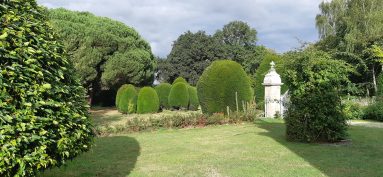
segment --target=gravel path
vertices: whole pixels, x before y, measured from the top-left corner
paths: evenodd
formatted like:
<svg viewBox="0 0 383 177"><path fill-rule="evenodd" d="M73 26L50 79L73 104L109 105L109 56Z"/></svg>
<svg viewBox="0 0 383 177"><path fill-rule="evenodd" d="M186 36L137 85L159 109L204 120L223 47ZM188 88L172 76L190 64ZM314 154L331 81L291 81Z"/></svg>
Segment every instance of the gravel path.
<svg viewBox="0 0 383 177"><path fill-rule="evenodd" d="M361 126L370 127L379 128L383 128L383 122L376 122L360 121L352 121L351 120L350 125Z"/></svg>

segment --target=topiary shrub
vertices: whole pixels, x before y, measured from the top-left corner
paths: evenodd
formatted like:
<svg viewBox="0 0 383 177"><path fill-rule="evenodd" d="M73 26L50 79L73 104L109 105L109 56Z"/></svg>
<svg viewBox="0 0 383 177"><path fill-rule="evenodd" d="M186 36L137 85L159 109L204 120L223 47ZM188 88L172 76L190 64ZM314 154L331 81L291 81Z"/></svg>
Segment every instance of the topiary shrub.
<svg viewBox="0 0 383 177"><path fill-rule="evenodd" d="M64 164L67 160L72 159L84 151L88 150L91 146L93 137L86 100L85 90L75 76L73 67L67 58L62 45L56 41L56 37L47 21L43 8L39 7L34 0L8 0L0 2L0 105L0 176L6 177L15 176L35 176L38 171Z"/></svg>
<svg viewBox="0 0 383 177"><path fill-rule="evenodd" d="M288 54L285 74L285 81L289 88L290 102L287 113L285 114L286 130L286 135L289 140L305 142L315 142L319 141L332 142L339 141L345 138L347 134L347 130L346 117L343 113L339 90L343 87L343 83L349 82L348 78L348 74L352 71L351 66L342 61L333 59L326 52L307 50L309 51L295 52Z"/></svg>
<svg viewBox="0 0 383 177"><path fill-rule="evenodd" d="M127 113L131 114L136 112L137 100L137 93L136 89L133 85L129 84L130 85L121 86L124 87L120 92L119 99L118 97L119 102L118 103L118 111L124 114L128 114Z"/></svg>
<svg viewBox="0 0 383 177"><path fill-rule="evenodd" d="M181 82L187 84L189 83L182 77L179 77L175 79L172 84L174 85L175 84L179 82Z"/></svg>
<svg viewBox="0 0 383 177"><path fill-rule="evenodd" d="M168 83L162 83L158 85L155 88L156 91L159 98L160 104L161 109L169 109L170 107L168 101L169 94L172 86Z"/></svg>
<svg viewBox="0 0 383 177"><path fill-rule="evenodd" d="M117 91L115 99L115 105L117 109L118 107L118 106L122 91L128 87L128 84L125 84L121 86Z"/></svg>
<svg viewBox="0 0 383 177"><path fill-rule="evenodd" d="M137 106L137 113L141 114L148 113L154 113L158 112L160 103L159 100L157 93L154 88L148 87L143 87L142 89L141 87L139 94L138 93Z"/></svg>
<svg viewBox="0 0 383 177"><path fill-rule="evenodd" d="M188 108L189 100L188 85L182 82L178 82L173 85L169 94L169 99L168 101L170 106L174 108Z"/></svg>
<svg viewBox="0 0 383 177"><path fill-rule="evenodd" d="M196 87L188 86L189 100L189 110L198 110L199 105L199 101L197 93L197 91Z"/></svg>
<svg viewBox="0 0 383 177"><path fill-rule="evenodd" d="M227 106L232 111L236 111L238 106L239 111L243 110L242 103L252 101L252 90L250 80L241 66L237 63L233 61L229 60L219 60L214 62L208 67L207 67L201 76L197 84L197 89L199 101L201 106L202 112L207 114L220 113L227 113Z"/></svg>

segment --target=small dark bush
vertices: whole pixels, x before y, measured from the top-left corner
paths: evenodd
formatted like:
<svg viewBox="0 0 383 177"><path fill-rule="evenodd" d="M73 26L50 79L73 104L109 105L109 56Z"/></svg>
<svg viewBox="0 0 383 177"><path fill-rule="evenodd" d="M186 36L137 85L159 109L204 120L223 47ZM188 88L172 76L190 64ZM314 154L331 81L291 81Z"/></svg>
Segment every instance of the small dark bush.
<svg viewBox="0 0 383 177"><path fill-rule="evenodd" d="M189 99L189 110L198 110L199 104L198 96L197 93L197 89L194 87L190 86L188 87Z"/></svg>
<svg viewBox="0 0 383 177"><path fill-rule="evenodd" d="M136 112L137 100L137 93L136 88L132 85L129 84L121 87L125 87L120 91L118 107L119 112L126 114L128 113L131 114Z"/></svg>
<svg viewBox="0 0 383 177"><path fill-rule="evenodd" d="M383 101L378 101L375 103L370 105L366 108L364 112L363 119L366 119L379 121L383 121Z"/></svg>
<svg viewBox="0 0 383 177"><path fill-rule="evenodd" d="M159 98L160 104L161 109L169 109L170 107L168 101L169 94L172 86L168 83L162 83L158 85L155 88L156 91Z"/></svg>
<svg viewBox="0 0 383 177"><path fill-rule="evenodd" d="M149 87L143 87L142 89L141 87L139 94L138 93L137 106L137 113L141 114L148 113L154 113L158 112L159 108L159 99L157 93L153 88Z"/></svg>
<svg viewBox="0 0 383 177"><path fill-rule="evenodd" d="M182 82L178 82L173 85L170 92L168 100L169 101L169 105L174 108L188 108L189 100L188 85Z"/></svg>

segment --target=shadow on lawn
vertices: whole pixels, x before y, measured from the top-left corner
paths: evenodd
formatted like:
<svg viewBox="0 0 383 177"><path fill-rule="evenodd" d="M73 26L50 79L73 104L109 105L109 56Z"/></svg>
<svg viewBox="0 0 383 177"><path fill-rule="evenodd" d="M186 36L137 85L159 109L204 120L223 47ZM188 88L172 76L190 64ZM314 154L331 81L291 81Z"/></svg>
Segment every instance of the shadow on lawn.
<svg viewBox="0 0 383 177"><path fill-rule="evenodd" d="M383 160L382 156L383 152L383 142L381 138L383 133L383 129L376 128L356 127L350 127L350 137L352 141L351 144L344 145L328 144L314 144L291 142L287 141L285 135L285 127L284 123L276 122L269 122L264 120L260 120L255 123L259 128L261 128L268 131L260 134L272 138L276 141L301 157L312 166L321 171L324 175L332 177L355 176L383 176L383 171L381 167Z"/></svg>
<svg viewBox="0 0 383 177"><path fill-rule="evenodd" d="M41 174L41 176L50 177L65 177L69 176L74 177L91 177L95 176L100 177L124 177L129 175L134 168L138 157L140 154L140 148L139 144L137 140L131 137L125 136L115 136L113 137L100 137L96 139L94 147L90 151L83 154L73 160L68 162L67 165L60 168L55 168L48 170Z"/></svg>

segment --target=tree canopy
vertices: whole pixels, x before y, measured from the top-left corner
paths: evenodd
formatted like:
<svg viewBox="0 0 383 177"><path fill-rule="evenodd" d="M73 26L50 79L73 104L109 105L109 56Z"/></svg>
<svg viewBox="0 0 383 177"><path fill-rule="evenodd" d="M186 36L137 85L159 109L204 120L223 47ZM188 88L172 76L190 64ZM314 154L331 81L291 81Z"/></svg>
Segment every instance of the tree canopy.
<svg viewBox="0 0 383 177"><path fill-rule="evenodd" d="M66 10L61 8L49 10L49 15L54 27L57 32L61 34L61 38L67 51L84 86L88 89L90 96L98 96L102 90L116 90L123 84L145 85L152 84L154 77L154 73L156 66L156 61L154 58L149 45L134 29L122 23L103 17L98 17L88 12L77 12Z"/></svg>

